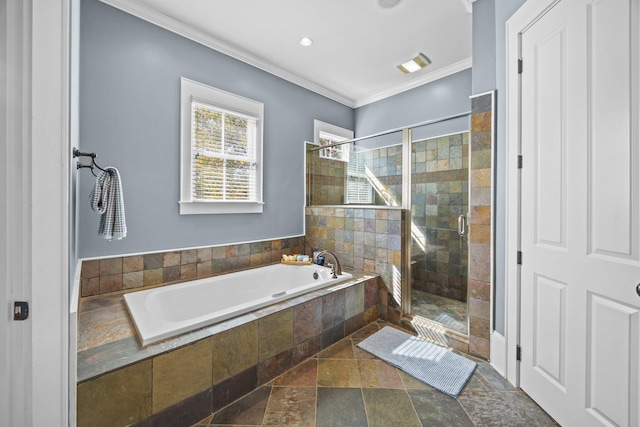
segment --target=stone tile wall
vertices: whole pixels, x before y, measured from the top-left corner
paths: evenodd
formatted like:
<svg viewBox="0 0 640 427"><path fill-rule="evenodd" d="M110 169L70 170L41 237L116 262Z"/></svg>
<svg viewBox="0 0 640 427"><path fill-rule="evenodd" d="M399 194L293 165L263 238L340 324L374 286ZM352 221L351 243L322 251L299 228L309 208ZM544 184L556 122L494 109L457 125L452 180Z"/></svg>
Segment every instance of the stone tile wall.
<svg viewBox="0 0 640 427"><path fill-rule="evenodd" d="M85 381L78 384L78 425L97 427L172 425L190 425L252 391L315 354L377 319L380 301L380 277L374 277L206 338L193 343Z"/></svg>
<svg viewBox="0 0 640 427"><path fill-rule="evenodd" d="M492 110L493 102L493 93L472 97L471 135L470 150L470 221L469 248L470 253L469 264L469 352L485 358L489 358L490 326L490 303L491 287L493 283L492 272L492 217L492 198L493 190L492 185L493 133L494 119Z"/></svg>
<svg viewBox="0 0 640 427"><path fill-rule="evenodd" d="M339 205L344 203L345 177L347 163L342 161L320 158L318 149L312 151L307 151L307 181L308 185L307 192L307 204L312 205Z"/></svg>
<svg viewBox="0 0 640 427"><path fill-rule="evenodd" d="M380 206L390 206L390 200L392 199L398 207L402 204L402 176L403 172L402 163L402 144L392 146L369 150L365 152L364 157L365 164L382 185L385 193L385 198L376 192L374 204Z"/></svg>
<svg viewBox="0 0 640 427"><path fill-rule="evenodd" d="M413 225L425 238L426 245L424 250L412 239L412 247L412 288L465 302L467 298L467 237L463 237L462 244L458 231L458 216L467 213L469 184L468 162L469 136L468 132L455 134L412 143L412 217Z"/></svg>
<svg viewBox="0 0 640 427"><path fill-rule="evenodd" d="M317 151L307 151L307 206L345 205L345 183L348 163L343 161L320 158ZM372 205L381 206L391 206L390 199L398 206L402 204L402 144L393 146L367 150L362 153L365 165L376 177L382 186L385 197L380 196L379 192L374 192L374 200Z"/></svg>
<svg viewBox="0 0 640 427"><path fill-rule="evenodd" d="M81 297L85 297L132 289L176 283L252 267L270 264L279 261L283 254L301 253L304 248L304 237L297 237L249 243L184 250L91 260L84 260L82 264L81 277Z"/></svg>
<svg viewBox="0 0 640 427"><path fill-rule="evenodd" d="M399 298L402 275L402 250L404 210L396 209L327 207L306 207L306 252L311 253L315 250L328 250L336 254L342 266L380 275L388 291ZM381 312L380 316L386 319L386 312Z"/></svg>

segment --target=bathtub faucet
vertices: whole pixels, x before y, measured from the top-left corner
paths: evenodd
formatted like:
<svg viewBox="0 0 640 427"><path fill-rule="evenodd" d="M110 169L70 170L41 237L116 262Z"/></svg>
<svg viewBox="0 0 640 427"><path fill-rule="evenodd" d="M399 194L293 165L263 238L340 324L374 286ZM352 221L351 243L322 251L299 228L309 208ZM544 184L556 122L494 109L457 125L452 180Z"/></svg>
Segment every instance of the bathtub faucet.
<svg viewBox="0 0 640 427"><path fill-rule="evenodd" d="M331 252L326 250L322 250L324 251L319 252L314 259L314 263L316 261L318 257L328 254L329 255L334 259L335 263L335 265L330 264L326 264L331 268L332 272L332 278L337 278L337 275L341 275L342 273L341 266L339 261L337 257Z"/></svg>

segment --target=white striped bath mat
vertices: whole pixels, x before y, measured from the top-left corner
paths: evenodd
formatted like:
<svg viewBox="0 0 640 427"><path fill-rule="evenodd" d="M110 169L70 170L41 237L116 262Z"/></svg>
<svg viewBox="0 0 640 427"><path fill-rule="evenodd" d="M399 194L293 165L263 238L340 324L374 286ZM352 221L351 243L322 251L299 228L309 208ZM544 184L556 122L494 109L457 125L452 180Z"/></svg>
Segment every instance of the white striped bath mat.
<svg viewBox="0 0 640 427"><path fill-rule="evenodd" d="M449 350L394 328L387 326L361 342L357 346L398 368L421 381L442 392L454 398L458 396L476 368L476 363Z"/></svg>

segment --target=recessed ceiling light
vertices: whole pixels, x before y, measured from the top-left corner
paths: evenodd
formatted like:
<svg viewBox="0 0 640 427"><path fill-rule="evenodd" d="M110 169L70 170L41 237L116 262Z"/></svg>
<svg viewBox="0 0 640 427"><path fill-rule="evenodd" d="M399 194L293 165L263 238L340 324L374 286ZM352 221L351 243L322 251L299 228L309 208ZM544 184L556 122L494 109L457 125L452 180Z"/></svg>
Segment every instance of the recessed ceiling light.
<svg viewBox="0 0 640 427"><path fill-rule="evenodd" d="M396 67L406 74L415 72L427 66L431 63L430 59L420 52L416 57Z"/></svg>
<svg viewBox="0 0 640 427"><path fill-rule="evenodd" d="M299 44L302 46L307 47L312 45L313 44L313 40L311 38L307 37L302 37L301 39L300 37Z"/></svg>

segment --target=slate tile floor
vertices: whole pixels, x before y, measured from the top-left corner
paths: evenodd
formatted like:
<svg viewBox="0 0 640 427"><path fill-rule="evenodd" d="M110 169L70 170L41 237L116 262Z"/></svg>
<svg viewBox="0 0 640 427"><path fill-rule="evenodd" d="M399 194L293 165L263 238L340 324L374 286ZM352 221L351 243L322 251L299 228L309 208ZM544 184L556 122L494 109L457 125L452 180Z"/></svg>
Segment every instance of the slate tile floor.
<svg viewBox="0 0 640 427"><path fill-rule="evenodd" d="M412 301L411 306L413 314L435 321L461 333L467 334L467 326L468 322L467 315L467 303L453 299L440 296L416 289L412 289L411 296Z"/></svg>
<svg viewBox="0 0 640 427"><path fill-rule="evenodd" d="M369 325L247 395L196 424L192 427L247 426L362 427L393 426L403 427L438 426L470 427L489 426L555 426L558 425L525 394L505 381L487 363L476 360L478 367L458 398L453 399L416 380L384 362L356 347L358 343L388 323L380 321Z"/></svg>

